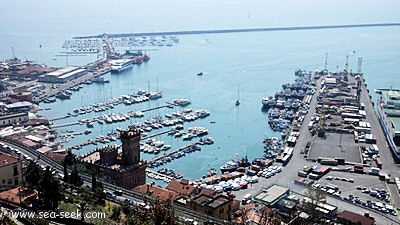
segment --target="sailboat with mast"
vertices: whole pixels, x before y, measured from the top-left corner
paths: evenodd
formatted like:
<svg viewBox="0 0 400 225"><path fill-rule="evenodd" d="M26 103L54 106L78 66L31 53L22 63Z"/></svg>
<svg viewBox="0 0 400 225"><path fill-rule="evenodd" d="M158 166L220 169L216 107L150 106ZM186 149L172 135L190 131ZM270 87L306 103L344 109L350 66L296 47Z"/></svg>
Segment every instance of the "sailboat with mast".
<svg viewBox="0 0 400 225"><path fill-rule="evenodd" d="M238 97L235 103L235 105L239 105L240 104L239 91L239 84L238 87L238 91L237 89L238 93Z"/></svg>

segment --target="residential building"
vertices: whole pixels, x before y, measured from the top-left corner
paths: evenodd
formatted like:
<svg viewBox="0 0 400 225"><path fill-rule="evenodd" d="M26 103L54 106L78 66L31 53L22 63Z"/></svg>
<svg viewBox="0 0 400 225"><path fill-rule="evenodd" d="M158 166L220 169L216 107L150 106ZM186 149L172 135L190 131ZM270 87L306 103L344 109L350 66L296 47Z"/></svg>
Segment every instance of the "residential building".
<svg viewBox="0 0 400 225"><path fill-rule="evenodd" d="M21 187L18 187L11 189L0 192L0 200L8 202L13 204L20 205L22 202L26 205L30 205L36 197L38 193L36 190L28 189L30 188Z"/></svg>
<svg viewBox="0 0 400 225"><path fill-rule="evenodd" d="M23 113L18 113L3 115L0 116L0 127L2 127L14 125L18 123L23 123L29 121L29 117L27 112Z"/></svg>
<svg viewBox="0 0 400 225"><path fill-rule="evenodd" d="M227 220L231 219L231 215L233 210L232 205L233 201L230 197L223 195L219 195L212 197L210 197L206 195L199 195L191 199L191 200L188 205L190 208L201 213L218 218L225 220Z"/></svg>
<svg viewBox="0 0 400 225"><path fill-rule="evenodd" d="M146 195L150 197L156 198L161 201L168 201L172 200L179 195L177 193L173 191L162 188L161 187L150 184L143 184L132 189L141 193L145 196L147 196Z"/></svg>
<svg viewBox="0 0 400 225"><path fill-rule="evenodd" d="M197 189L197 188L189 184L189 181L185 179L180 180L182 181L171 180L167 186L166 185L166 189L170 190L182 195L187 196L192 196L196 193Z"/></svg>
<svg viewBox="0 0 400 225"><path fill-rule="evenodd" d="M343 224L356 225L373 225L375 224L375 220L372 218L368 216L364 216L356 213L345 210L337 215L336 217L337 221L343 223Z"/></svg>
<svg viewBox="0 0 400 225"><path fill-rule="evenodd" d="M0 190L5 190L20 186L18 185L21 185L22 177L22 161L19 159L11 155L5 154L0 154Z"/></svg>

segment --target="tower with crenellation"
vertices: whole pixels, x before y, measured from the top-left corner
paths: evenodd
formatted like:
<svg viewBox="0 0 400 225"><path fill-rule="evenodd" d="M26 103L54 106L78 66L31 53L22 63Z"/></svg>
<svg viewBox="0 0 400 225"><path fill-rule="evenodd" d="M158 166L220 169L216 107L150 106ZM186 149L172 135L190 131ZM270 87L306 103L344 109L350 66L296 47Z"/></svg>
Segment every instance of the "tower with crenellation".
<svg viewBox="0 0 400 225"><path fill-rule="evenodd" d="M120 139L122 143L122 153L121 157L124 164L130 165L134 165L139 163L140 161L140 131L137 129L128 129L130 130L121 131L120 135Z"/></svg>
<svg viewBox="0 0 400 225"><path fill-rule="evenodd" d="M131 189L135 187L146 183L146 172L147 162L140 159L140 139L141 135L139 130L130 128L131 129L120 131L120 139L122 143L122 150L119 155L119 146L105 146L98 149L84 158L90 160L86 161L100 174L102 174L105 181L110 182L128 189ZM98 159L92 162L92 158Z"/></svg>

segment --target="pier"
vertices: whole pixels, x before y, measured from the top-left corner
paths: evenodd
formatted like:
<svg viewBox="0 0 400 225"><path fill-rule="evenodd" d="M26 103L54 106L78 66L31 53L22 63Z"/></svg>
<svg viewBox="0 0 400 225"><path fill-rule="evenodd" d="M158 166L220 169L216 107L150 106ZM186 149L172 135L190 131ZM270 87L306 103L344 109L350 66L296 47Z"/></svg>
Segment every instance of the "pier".
<svg viewBox="0 0 400 225"><path fill-rule="evenodd" d="M194 145L198 143L199 142L194 142L192 143L179 148L167 153L160 156L155 157L150 160L150 162L154 162L158 160L171 155L182 150Z"/></svg>
<svg viewBox="0 0 400 225"><path fill-rule="evenodd" d="M368 24L358 24L336 25L307 26L285 27L256 28L240 29L228 29L208 30L176 31L154 32L129 33L117 34L111 34L103 35L105 34L90 36L84 36L76 37L73 39L99 38L103 38L105 36L112 38L128 37L133 36L149 36L172 35L188 35L207 34L230 33L258 32L284 31L303 30L309 30L332 29L354 28L373 27L381 27L396 26L400 26L400 23L372 23Z"/></svg>
<svg viewBox="0 0 400 225"><path fill-rule="evenodd" d="M152 178L155 179L161 179L167 182L168 180L168 182L174 179L174 178L165 174L159 173L155 171L148 169L146 169L147 175ZM148 174L152 174L154 176L152 176ZM159 178L156 177L158 176Z"/></svg>

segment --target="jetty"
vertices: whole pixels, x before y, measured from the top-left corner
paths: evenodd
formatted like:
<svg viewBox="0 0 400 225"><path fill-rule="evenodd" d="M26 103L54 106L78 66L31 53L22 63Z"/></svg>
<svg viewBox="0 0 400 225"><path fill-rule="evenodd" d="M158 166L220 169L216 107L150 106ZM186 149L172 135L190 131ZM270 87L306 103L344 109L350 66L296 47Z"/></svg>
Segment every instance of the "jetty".
<svg viewBox="0 0 400 225"><path fill-rule="evenodd" d="M105 34L89 36L82 36L74 37L74 39L100 38L106 36L110 38L115 38L137 36L151 36L174 35L188 35L207 34L230 33L258 32L286 31L299 30L308 30L331 29L356 28L377 27L400 26L400 23L370 23L368 24L356 24L334 25L307 26L283 27L256 28L231 29L204 30L198 30L176 31L152 32L129 33L115 34Z"/></svg>
<svg viewBox="0 0 400 225"><path fill-rule="evenodd" d="M192 143L179 148L167 153L160 156L155 157L150 160L150 162L154 162L158 160L171 155L178 152L183 150L187 148L195 145L199 143L198 142L194 142Z"/></svg>

